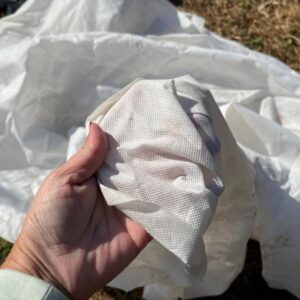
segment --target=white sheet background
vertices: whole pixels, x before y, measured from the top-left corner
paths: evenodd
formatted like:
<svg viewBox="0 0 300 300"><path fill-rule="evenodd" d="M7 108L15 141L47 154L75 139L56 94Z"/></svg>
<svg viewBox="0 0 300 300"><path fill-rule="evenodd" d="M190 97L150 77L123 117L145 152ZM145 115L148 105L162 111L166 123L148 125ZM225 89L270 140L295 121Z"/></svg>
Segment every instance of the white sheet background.
<svg viewBox="0 0 300 300"><path fill-rule="evenodd" d="M237 220L238 227L233 226L236 231L227 232L230 243L226 244L224 258L236 257L238 261L230 270L224 269L218 278L206 279L218 284L214 290L198 285L195 291L164 287L158 290L162 300L164 290L166 297L181 295L188 297L193 295L216 294L225 290L241 269L246 240L252 228L261 245L263 261L263 274L270 286L287 289L300 298L300 155L300 76L285 65L270 57L247 49L239 44L222 38L206 30L202 19L191 15L180 13L165 0L94 0L60 1L29 0L15 15L0 20L0 235L11 241L15 239L31 200L41 181L49 171L66 159L67 149L77 148L75 144L69 143L71 130L83 125L87 115L105 99L137 77L150 78L172 78L189 74L211 91L237 141L255 167L258 210L255 226L243 223L244 215L239 215L237 219L221 219L221 224ZM221 226L212 228L217 236ZM80 132L76 131L77 137L72 140L77 142ZM146 291L152 290L152 298L155 290L153 286ZM217 272L220 264L213 265ZM238 201L233 207L238 209Z"/></svg>

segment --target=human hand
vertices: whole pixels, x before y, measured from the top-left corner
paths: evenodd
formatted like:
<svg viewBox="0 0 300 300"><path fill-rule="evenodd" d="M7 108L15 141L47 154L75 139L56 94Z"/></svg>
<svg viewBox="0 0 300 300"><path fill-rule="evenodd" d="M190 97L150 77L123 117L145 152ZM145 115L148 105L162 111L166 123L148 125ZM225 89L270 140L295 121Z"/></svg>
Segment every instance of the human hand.
<svg viewBox="0 0 300 300"><path fill-rule="evenodd" d="M48 176L41 186L26 217L20 234L10 254L1 268L17 270L40 278L53 284L72 299L86 299L109 282L129 264L151 239L147 232L140 226L115 208L107 205L101 193L94 175L104 161L107 150L105 135L97 125L92 123L90 127L90 133L82 149L67 162Z"/></svg>

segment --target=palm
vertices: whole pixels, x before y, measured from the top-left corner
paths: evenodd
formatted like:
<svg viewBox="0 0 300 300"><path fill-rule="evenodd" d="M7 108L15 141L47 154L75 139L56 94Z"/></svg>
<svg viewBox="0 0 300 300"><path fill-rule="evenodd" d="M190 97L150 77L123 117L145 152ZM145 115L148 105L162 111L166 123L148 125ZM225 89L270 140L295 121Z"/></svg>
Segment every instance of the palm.
<svg viewBox="0 0 300 300"><path fill-rule="evenodd" d="M114 207L109 207L103 198L94 178L76 188L70 185L53 189L57 184L50 182L46 182L46 186L41 188L41 195L50 193L44 193L43 188L52 187L52 197L45 198L37 196L36 201L45 203L34 203L32 212L28 215L25 225L26 231L41 237L47 238L45 242L51 250L46 252L44 261L51 265L55 265L57 271L53 276L59 279L69 293L75 294L78 299L83 299L109 282L129 264L150 239L145 230ZM42 220L42 226L37 226L34 220ZM28 236L27 239L41 241L34 236ZM50 225L54 234L49 237L48 233ZM26 228L28 223L39 230ZM43 207L45 210L35 210L36 207ZM82 286L86 287L83 294ZM66 205L56 205L62 202ZM53 220L58 220L54 225ZM70 198L70 190L72 195Z"/></svg>
<svg viewBox="0 0 300 300"><path fill-rule="evenodd" d="M89 244L89 252L91 253L91 257L95 260L95 267L93 271L97 274L102 274L101 278L102 286L113 279L118 273L126 267L145 246L149 240L149 236L139 225L135 223L119 211L113 207L108 207L103 200L99 200L96 208L98 221L93 229L94 233ZM96 283L99 287L99 282Z"/></svg>

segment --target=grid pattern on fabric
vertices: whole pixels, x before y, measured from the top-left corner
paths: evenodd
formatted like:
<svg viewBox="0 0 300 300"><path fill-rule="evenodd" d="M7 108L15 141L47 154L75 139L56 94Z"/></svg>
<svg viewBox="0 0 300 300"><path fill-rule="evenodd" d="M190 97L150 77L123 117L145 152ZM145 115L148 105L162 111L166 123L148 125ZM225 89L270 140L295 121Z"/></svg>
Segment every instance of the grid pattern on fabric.
<svg viewBox="0 0 300 300"><path fill-rule="evenodd" d="M218 141L212 130L211 121L208 117L202 102L188 97L178 97L174 81L141 80L132 86L103 118L100 125L106 133L110 149L104 165L99 172L100 183L106 188L102 191L109 204L111 198L125 195L126 213L144 227L155 239L181 259L185 263L190 263L194 253L204 252L203 245L201 237L210 222L217 204L217 198L222 191L223 187L222 181L216 172L215 159L220 149ZM119 191L111 194L109 190ZM142 209L147 206L147 213ZM153 212L149 214L149 206Z"/></svg>

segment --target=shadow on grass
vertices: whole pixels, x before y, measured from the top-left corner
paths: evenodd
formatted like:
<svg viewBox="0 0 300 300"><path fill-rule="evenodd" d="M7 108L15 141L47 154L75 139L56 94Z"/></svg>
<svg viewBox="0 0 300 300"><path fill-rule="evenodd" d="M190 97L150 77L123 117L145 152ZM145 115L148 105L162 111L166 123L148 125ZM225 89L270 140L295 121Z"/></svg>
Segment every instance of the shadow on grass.
<svg viewBox="0 0 300 300"><path fill-rule="evenodd" d="M236 279L232 284L230 288L223 294L221 296L200 298L203 300L247 300L254 300L258 299L271 300L298 300L293 295L286 291L269 288L262 276L262 263L261 259L259 243L251 239L248 243L245 264L243 271Z"/></svg>

